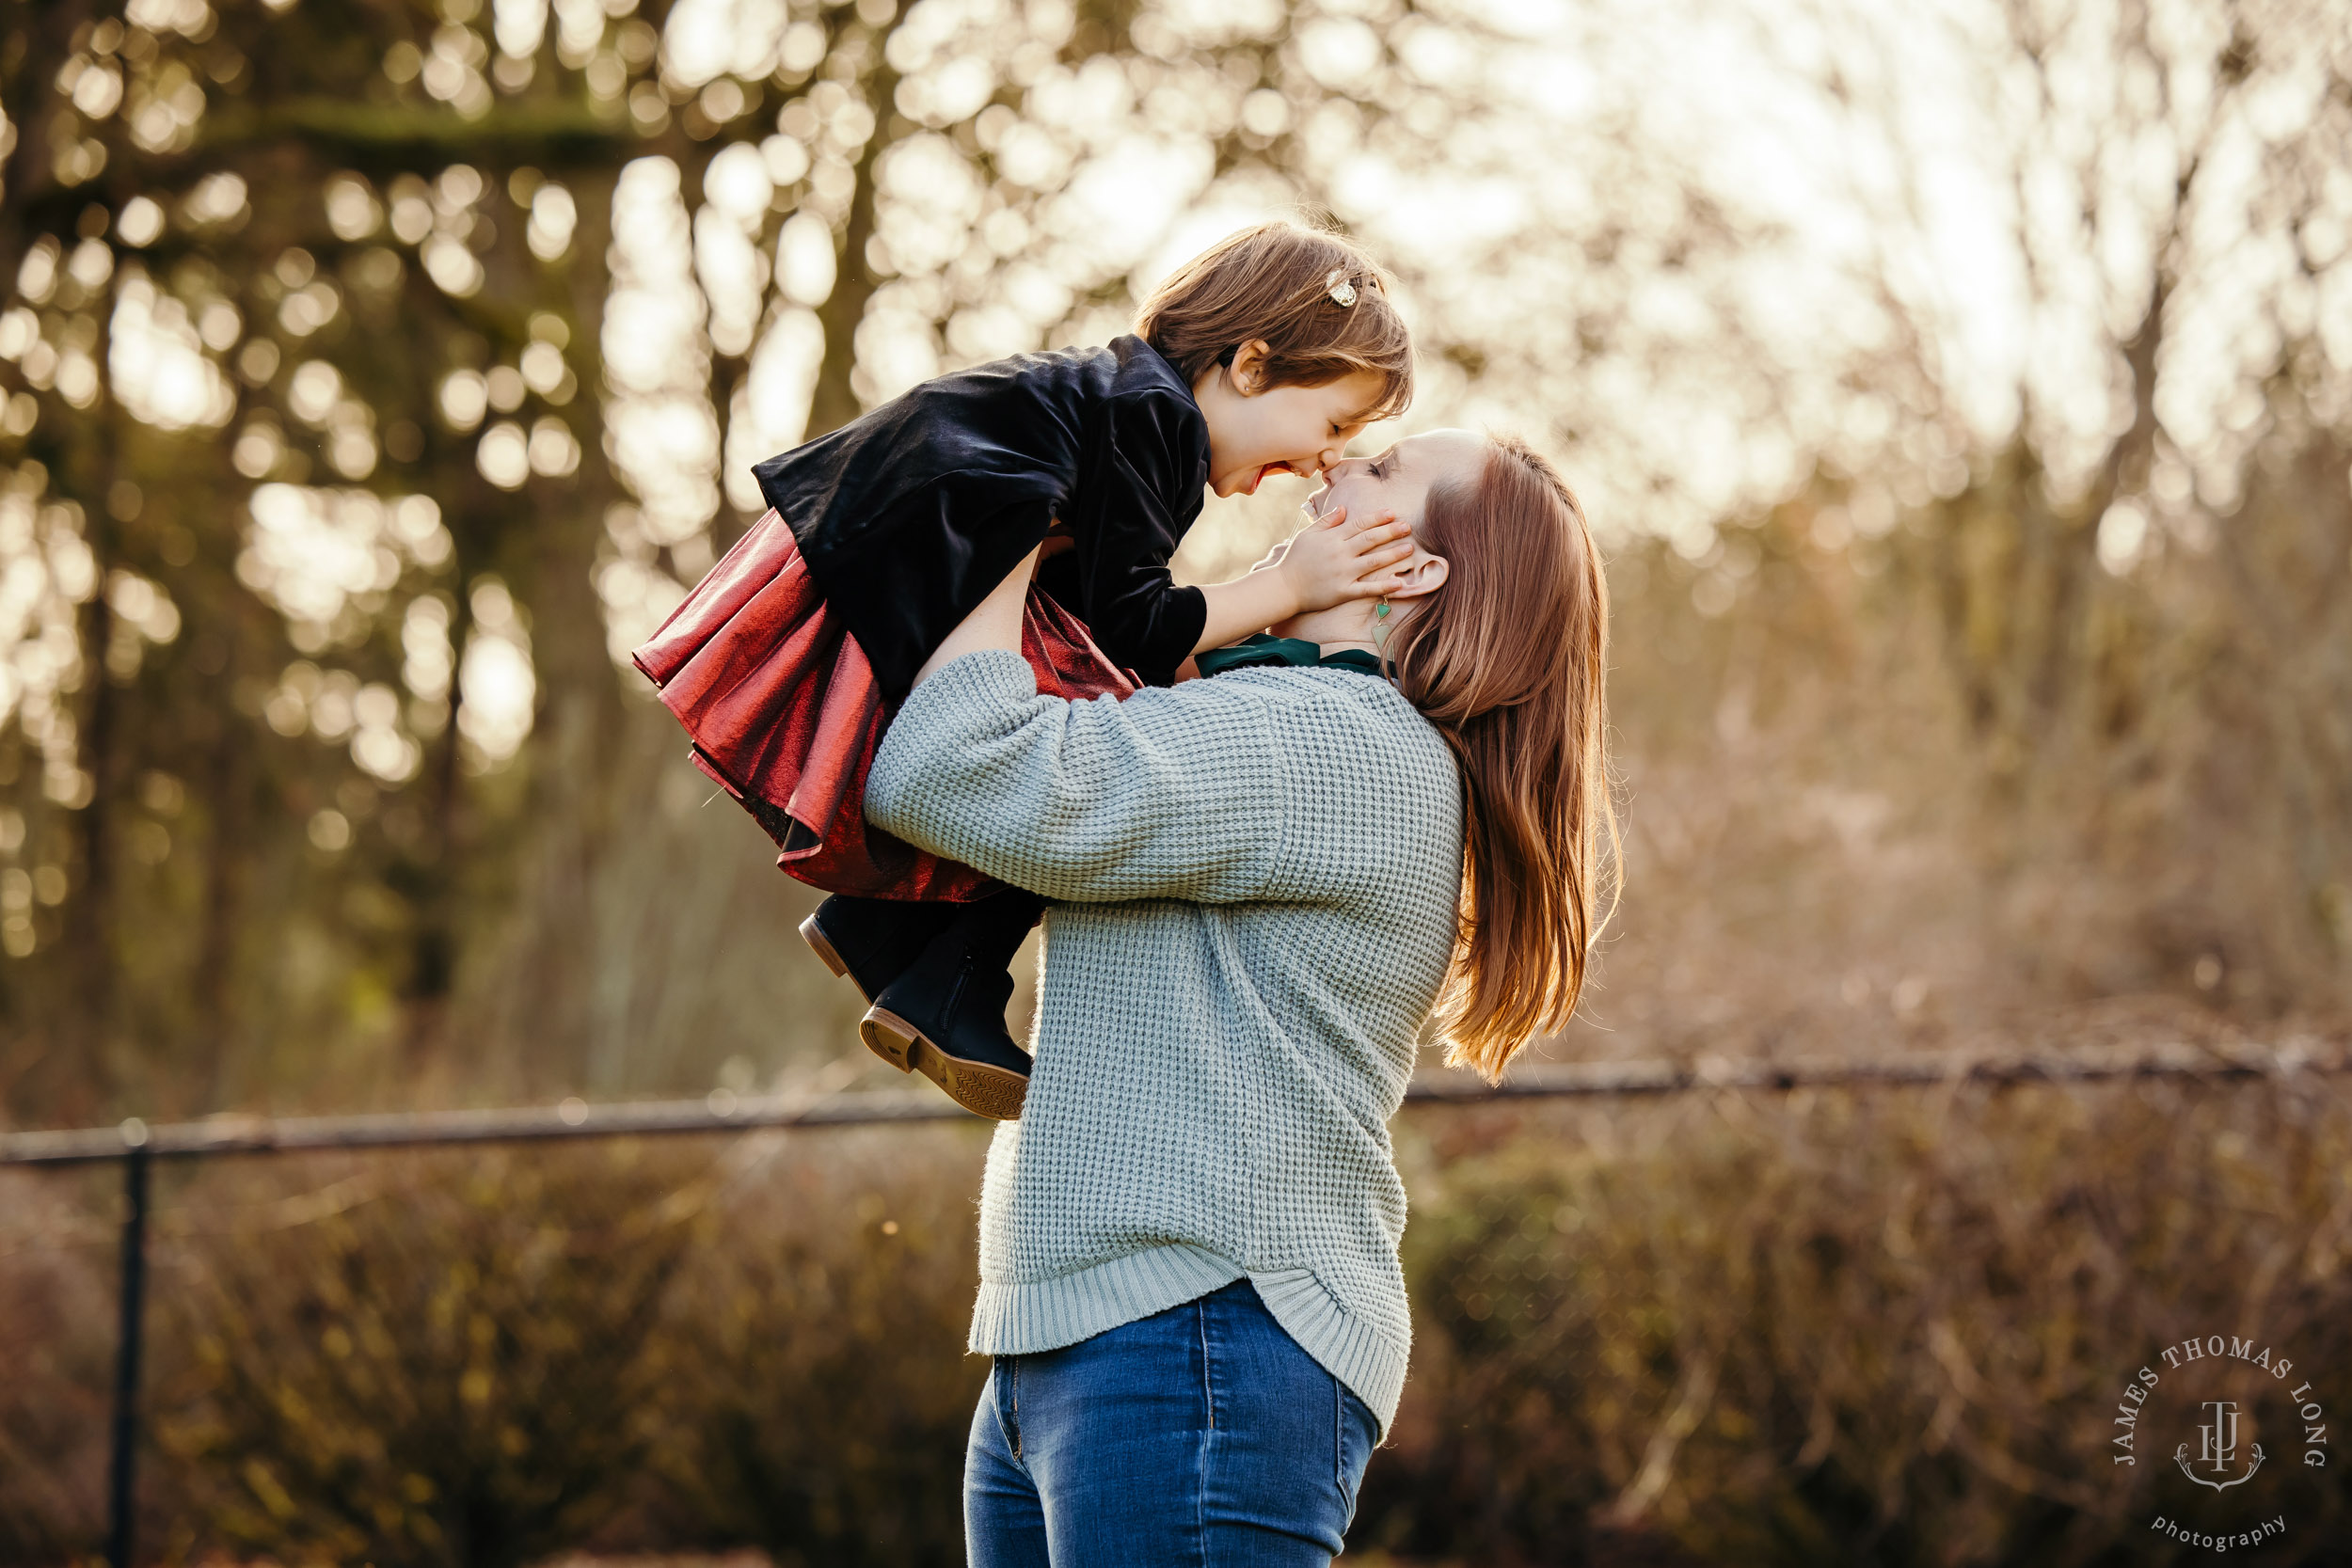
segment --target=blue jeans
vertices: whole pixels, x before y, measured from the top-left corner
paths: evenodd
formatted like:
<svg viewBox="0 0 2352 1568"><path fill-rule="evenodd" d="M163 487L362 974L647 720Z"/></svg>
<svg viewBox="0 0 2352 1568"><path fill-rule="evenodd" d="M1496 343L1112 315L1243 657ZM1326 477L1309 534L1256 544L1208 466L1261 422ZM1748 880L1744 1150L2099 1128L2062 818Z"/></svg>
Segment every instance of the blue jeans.
<svg viewBox="0 0 2352 1568"><path fill-rule="evenodd" d="M964 1496L968 1563L974 1568L1324 1568L1340 1550L1378 1428L1367 1406L1289 1338L1246 1278L1197 1300L1051 1353L997 1357L975 1415L967 1451Z"/></svg>

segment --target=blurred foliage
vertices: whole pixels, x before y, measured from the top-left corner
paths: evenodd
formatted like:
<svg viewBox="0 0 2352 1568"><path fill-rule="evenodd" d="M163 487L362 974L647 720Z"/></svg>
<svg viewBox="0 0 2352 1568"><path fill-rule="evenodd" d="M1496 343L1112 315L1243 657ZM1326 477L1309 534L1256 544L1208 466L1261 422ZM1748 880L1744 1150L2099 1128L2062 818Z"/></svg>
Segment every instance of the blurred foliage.
<svg viewBox="0 0 2352 1568"><path fill-rule="evenodd" d="M1628 893L1583 1016L1555 1052L1621 1054L1855 1050L2003 1037L2048 1042L2282 1028L2295 1017L2340 1017L2352 997L2352 932L2342 912L2352 868L2352 437L2314 428L2289 389L2275 389L2277 425L2250 452L2241 504L2192 548L2173 542L2112 573L2099 562L2095 522L2053 503L2023 451L1947 499L1862 523L1874 502L1866 484L1824 474L1798 497L1729 524L1696 559L1657 542L1618 553L1612 594L1631 644L1613 670L1628 800Z"/></svg>
<svg viewBox="0 0 2352 1568"><path fill-rule="evenodd" d="M660 1371L647 1348L664 1296L688 1244L702 1189L680 1181L677 1161L647 1162L639 1148L625 1143L580 1159L544 1162L524 1154L439 1155L403 1164L389 1191L377 1185L390 1171L358 1171L281 1210L281 1227L243 1227L234 1249L213 1251L160 1295L162 1339L183 1346L191 1362L158 1388L158 1443L204 1479L190 1513L231 1544L315 1560L515 1565L547 1554L618 1506L617 1489L648 1459L653 1434L644 1417Z"/></svg>
<svg viewBox="0 0 2352 1568"><path fill-rule="evenodd" d="M970 1229L978 1146L966 1136L916 1141L882 1133L813 1149L770 1149L756 1187L743 1177L710 1247L680 1277L667 1311L671 1351L660 1406L666 1433L654 1460L668 1499L654 1513L689 1540L758 1544L781 1567L961 1564L962 1454L981 1381L981 1364L961 1354L977 1279ZM789 1223L811 1214L826 1216L821 1231Z"/></svg>
<svg viewBox="0 0 2352 1568"><path fill-rule="evenodd" d="M617 662L751 519L750 463L950 364L1115 332L1159 269L1232 223L1299 203L1335 213L1397 263L1424 356L1418 420L1497 419L1559 446L1620 563L1618 710L1633 801L1629 895L1596 1002L1654 1046L1867 1023L1868 1033L2156 990L2253 1019L2344 1003L2352 686L2352 245L2347 31L2333 6L1979 4L1681 8L1054 0L56 0L0 27L0 1106L17 1121L708 1085L840 1049L851 1000L799 958L790 929L810 901L684 763L674 728ZM1178 565L1194 578L1234 572L1292 520L1293 494L1212 509Z"/></svg>
<svg viewBox="0 0 2352 1568"><path fill-rule="evenodd" d="M1726 1097L1630 1111L1433 1120L1408 1249L1420 1325L1414 1386L1393 1460L1368 1481L1359 1540L1487 1562L1577 1560L1540 1544L1595 1539L1595 1526L1661 1528L1704 1561L1731 1563L2108 1563L2174 1560L2178 1549L2140 1539L2164 1504L2168 1436L2128 1469L2110 1463L2115 1394L2164 1347L2210 1323L2293 1345L2324 1387L2352 1352L2346 1256L2352 1100L2327 1080L2240 1089L2162 1084L2129 1089L1798 1095L1782 1103ZM2279 1561L2332 1561L2352 1497L2332 1471L2257 1477L2246 1507L2292 1512L2296 1529Z"/></svg>
<svg viewBox="0 0 2352 1568"><path fill-rule="evenodd" d="M1280 11L1177 30L1130 8L866 4L409 0L72 0L12 15L0 44L0 271L10 294L0 328L0 550L8 554L0 737L2 1094L25 1116L83 1118L128 1094L153 1111L303 1094L514 1092L520 1084L707 1081L731 1054L777 1065L776 1016L840 1022L770 958L807 901L759 867L756 837L701 803L672 732L615 666L749 520L749 464L957 359L1114 331L1125 275L1186 187L1294 141L1291 100L1317 97ZM1145 99L1157 141L1125 135ZM1062 197L1091 170L1093 205Z"/></svg>
<svg viewBox="0 0 2352 1568"><path fill-rule="evenodd" d="M1406 1124L1402 1154L1417 1198L1406 1256L1417 1323L1414 1370L1391 1444L1375 1456L1351 1539L1354 1553L1462 1563L2093 1564L2175 1560L2145 1523L2165 1509L2166 1435L2130 1470L2110 1464L2114 1393L2166 1345L2208 1330L2252 1334L2312 1371L2332 1411L2352 1346L2352 1100L2330 1079L1691 1098L1660 1103L1431 1111ZM959 1463L982 1367L959 1352L974 1283L966 1208L982 1145L956 1132L748 1135L720 1148L655 1145L413 1160L386 1155L216 1166L161 1191L147 1537L176 1561L227 1549L289 1560L506 1564L551 1552L763 1549L778 1563L951 1563L961 1560ZM104 1186L11 1177L11 1322L37 1323L49 1351L0 1382L10 1562L55 1561L95 1543L110 1330ZM2280 1562L2332 1562L2352 1505L2340 1474L2281 1462L2233 1497L2293 1519Z"/></svg>
<svg viewBox="0 0 2352 1568"><path fill-rule="evenodd" d="M109 1185L68 1179L62 1181L7 1181L0 1203L0 1560L11 1563L62 1563L91 1548L103 1517L113 1339L109 1325L116 1321L115 1271L107 1265L105 1193Z"/></svg>
<svg viewBox="0 0 2352 1568"><path fill-rule="evenodd" d="M960 1461L980 1377L961 1348L976 1278L967 1225L981 1144L963 1130L937 1134L751 1135L716 1149L662 1144L217 1166L158 1190L142 1537L174 1560L229 1550L291 1560L513 1565L573 1545L759 1545L778 1563L944 1563L961 1561ZM0 1386L1 1561L55 1562L93 1550L102 1514L110 1254L74 1240L108 1230L103 1185L70 1194L67 1183L9 1185L8 1357Z"/></svg>

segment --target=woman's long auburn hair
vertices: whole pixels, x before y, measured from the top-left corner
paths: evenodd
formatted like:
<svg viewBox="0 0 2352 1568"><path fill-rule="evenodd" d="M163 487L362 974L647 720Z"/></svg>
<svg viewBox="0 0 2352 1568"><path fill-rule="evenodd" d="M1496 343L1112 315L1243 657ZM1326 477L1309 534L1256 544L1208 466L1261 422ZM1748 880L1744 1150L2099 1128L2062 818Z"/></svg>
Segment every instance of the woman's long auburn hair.
<svg viewBox="0 0 2352 1568"><path fill-rule="evenodd" d="M1470 1067L1492 1083L1529 1039L1561 1030L1576 1009L1595 937L1613 902L1619 843L1607 770L1605 682L1609 613L1602 564L1580 504L1557 470L1522 440L1493 436L1476 479L1431 488L1415 538L1451 566L1444 588L1421 601L1393 635L1389 650L1398 688L1443 736L1459 764L1466 790L1466 861L1454 957L1435 1013L1449 1065Z"/></svg>

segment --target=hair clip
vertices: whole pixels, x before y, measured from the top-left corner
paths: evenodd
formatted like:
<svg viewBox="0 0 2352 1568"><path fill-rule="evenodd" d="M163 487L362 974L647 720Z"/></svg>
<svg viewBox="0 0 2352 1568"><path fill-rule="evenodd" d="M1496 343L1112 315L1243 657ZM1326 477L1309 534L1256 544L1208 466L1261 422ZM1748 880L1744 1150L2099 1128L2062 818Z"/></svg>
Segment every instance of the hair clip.
<svg viewBox="0 0 2352 1568"><path fill-rule="evenodd" d="M1326 279L1327 296L1343 308L1350 308L1357 302L1358 293L1353 283L1348 279L1344 269L1334 268Z"/></svg>

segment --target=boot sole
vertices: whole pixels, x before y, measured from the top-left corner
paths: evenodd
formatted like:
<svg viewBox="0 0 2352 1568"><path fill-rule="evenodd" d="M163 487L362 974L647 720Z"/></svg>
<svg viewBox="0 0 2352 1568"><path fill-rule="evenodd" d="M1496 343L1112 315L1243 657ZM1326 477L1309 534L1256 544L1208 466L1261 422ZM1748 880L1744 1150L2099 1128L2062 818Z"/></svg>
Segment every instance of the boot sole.
<svg viewBox="0 0 2352 1568"><path fill-rule="evenodd" d="M871 1006L860 1024L860 1037L870 1050L903 1071L921 1072L960 1105L977 1116L995 1120L1015 1120L1021 1116L1029 1081L1025 1075L977 1062L960 1060L940 1050L916 1028L891 1011Z"/></svg>

